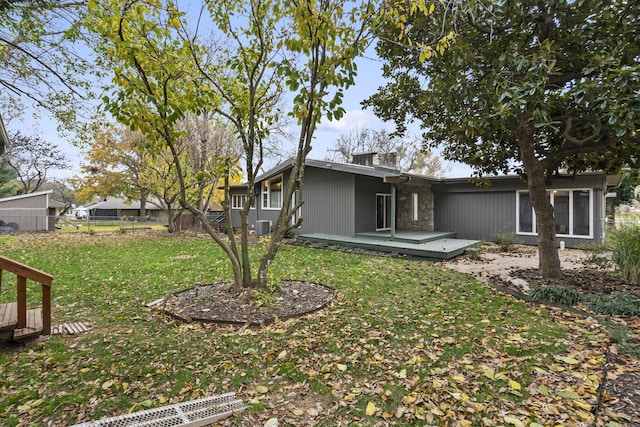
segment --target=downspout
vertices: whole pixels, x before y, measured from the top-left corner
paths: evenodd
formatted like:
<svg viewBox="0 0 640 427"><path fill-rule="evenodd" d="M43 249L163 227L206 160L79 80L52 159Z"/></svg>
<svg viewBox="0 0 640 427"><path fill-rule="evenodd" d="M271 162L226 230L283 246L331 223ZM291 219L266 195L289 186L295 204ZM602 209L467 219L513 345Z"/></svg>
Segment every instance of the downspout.
<svg viewBox="0 0 640 427"><path fill-rule="evenodd" d="M390 239L393 240L395 239L396 225L396 207L397 191L396 184L392 184L391 189L391 209L390 216L391 214L390 223Z"/></svg>

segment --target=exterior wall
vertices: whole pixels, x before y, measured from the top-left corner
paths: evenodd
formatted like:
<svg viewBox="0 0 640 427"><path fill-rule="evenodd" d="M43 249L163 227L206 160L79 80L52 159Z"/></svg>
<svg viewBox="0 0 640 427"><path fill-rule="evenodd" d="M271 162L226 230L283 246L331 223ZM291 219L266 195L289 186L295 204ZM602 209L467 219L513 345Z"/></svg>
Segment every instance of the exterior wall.
<svg viewBox="0 0 640 427"><path fill-rule="evenodd" d="M48 212L48 194L40 194L29 197L11 198L11 200L0 201L0 220L2 220L7 224L14 223L18 225L18 231L42 231L53 230L53 228L49 228L49 222L47 218Z"/></svg>
<svg viewBox="0 0 640 427"><path fill-rule="evenodd" d="M397 222L396 227L398 230L421 231L434 231L434 196L430 186L427 184L421 185L407 184L397 186L397 205L396 214ZM413 194L418 194L418 220L414 222L413 213Z"/></svg>
<svg viewBox="0 0 640 427"><path fill-rule="evenodd" d="M303 220L301 227L297 229L295 233L320 233L352 236L357 232L356 197L357 192L355 188L358 177L344 172L316 168L306 167L305 172L302 198L304 203L301 209L301 216Z"/></svg>
<svg viewBox="0 0 640 427"><path fill-rule="evenodd" d="M491 186L484 188L465 181L451 181L434 185L434 225L436 230L456 232L458 238L495 241L499 233L516 233L516 191L527 190L527 184L517 178L496 179ZM593 238L565 237L560 235L557 241L564 241L567 247L576 247L590 242L603 243L605 211L604 192L606 188L605 177L595 175L588 175L571 178L556 178L548 189L592 189L593 213ZM525 244L537 245L537 236L517 234L518 239Z"/></svg>
<svg viewBox="0 0 640 427"><path fill-rule="evenodd" d="M248 216L248 224L250 229L255 229L257 217L257 208L250 208ZM231 222L234 227L239 227L241 223L240 209L231 209ZM246 188L230 188L230 196L246 194L247 190ZM255 204L257 205L259 201L259 194L256 193L256 199ZM260 186L256 186L257 191Z"/></svg>
<svg viewBox="0 0 640 427"><path fill-rule="evenodd" d="M302 225L294 231L299 234L306 233L319 233L343 235L354 235L354 175L343 172L307 167L305 173L302 198L304 203L301 209ZM256 208L249 211L249 228L255 228L256 221L271 221L271 227L275 226L281 209L266 209L262 207L261 187L262 181L256 184ZM235 227L240 225L240 214L238 209L232 209L232 222ZM282 174L283 184L283 192L286 191L287 182L291 171L286 171ZM232 194L242 194L247 190L241 189L233 189Z"/></svg>
<svg viewBox="0 0 640 427"><path fill-rule="evenodd" d="M480 191L476 188L475 192L464 192L448 193L436 192L434 198L434 226L436 230L456 232L456 238L495 241L497 233L515 232L515 207L516 195L515 191Z"/></svg>
<svg viewBox="0 0 640 427"><path fill-rule="evenodd" d="M376 231L376 194L391 194L391 184L385 184L381 178L369 177L367 176L355 175L355 192L354 196L355 202L355 233Z"/></svg>

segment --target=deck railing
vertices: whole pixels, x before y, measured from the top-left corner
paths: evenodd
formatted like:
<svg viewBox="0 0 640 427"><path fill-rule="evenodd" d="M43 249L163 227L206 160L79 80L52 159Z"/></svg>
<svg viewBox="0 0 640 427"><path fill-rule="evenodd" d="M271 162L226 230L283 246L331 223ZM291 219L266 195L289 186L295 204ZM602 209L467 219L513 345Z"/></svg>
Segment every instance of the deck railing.
<svg viewBox="0 0 640 427"><path fill-rule="evenodd" d="M26 283L27 279L34 281L41 284L42 294L42 322L43 328L42 335L51 335L51 298L50 293L53 277L50 275L39 270L17 262L0 255L0 292L2 284L2 272L5 270L17 276L17 302L18 320L17 329L25 328L27 325L27 292Z"/></svg>

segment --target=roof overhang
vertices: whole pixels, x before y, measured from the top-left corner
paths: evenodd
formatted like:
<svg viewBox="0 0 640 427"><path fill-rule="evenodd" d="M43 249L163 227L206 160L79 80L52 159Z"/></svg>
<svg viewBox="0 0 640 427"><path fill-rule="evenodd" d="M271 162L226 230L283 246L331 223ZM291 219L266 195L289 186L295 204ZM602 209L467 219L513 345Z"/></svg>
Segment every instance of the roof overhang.
<svg viewBox="0 0 640 427"><path fill-rule="evenodd" d="M407 176L397 175L388 175L383 178L383 182L385 183L396 184L402 184L408 182L411 178Z"/></svg>

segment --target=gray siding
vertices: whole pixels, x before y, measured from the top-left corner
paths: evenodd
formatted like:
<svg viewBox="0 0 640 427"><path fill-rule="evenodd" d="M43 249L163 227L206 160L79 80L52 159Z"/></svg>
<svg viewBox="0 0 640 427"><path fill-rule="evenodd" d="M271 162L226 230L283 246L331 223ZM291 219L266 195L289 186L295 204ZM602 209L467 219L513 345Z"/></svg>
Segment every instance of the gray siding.
<svg viewBox="0 0 640 427"><path fill-rule="evenodd" d="M516 190L527 190L527 184L515 177L496 179L490 187L482 188L462 180L443 183L434 185L434 226L437 231L455 231L457 238L495 241L498 233L516 233ZM590 242L601 243L602 241L605 213L603 190L605 183L603 176L582 176L574 178L557 178L548 189L570 189L593 188L593 239L557 237L568 247L576 247ZM537 236L517 235L522 243L537 245Z"/></svg>
<svg viewBox="0 0 640 427"><path fill-rule="evenodd" d="M320 233L352 236L355 232L355 218L356 194L354 182L357 178L353 174L317 168L306 167L302 197L304 201L301 214L303 221L301 227L295 231L299 233Z"/></svg>
<svg viewBox="0 0 640 427"><path fill-rule="evenodd" d="M51 227L51 222L48 218L49 211L48 206L48 194L38 194L22 197L10 198L0 201L0 219L8 224L13 223L18 225L18 231L41 231L54 230Z"/></svg>
<svg viewBox="0 0 640 427"><path fill-rule="evenodd" d="M231 219L233 226L237 227L241 226L240 209L231 209ZM255 225L257 217L257 209L253 208L249 210L248 220L249 228L255 228ZM230 195L237 195L246 194L246 188L232 188L230 191ZM257 205L259 201L257 197L255 204Z"/></svg>
<svg viewBox="0 0 640 427"><path fill-rule="evenodd" d="M355 178L355 233L369 232L376 230L376 194L380 193L385 194L391 194L391 184L386 184L379 178L357 175Z"/></svg>
<svg viewBox="0 0 640 427"><path fill-rule="evenodd" d="M434 193L434 229L440 231L449 231L456 232L456 238L494 241L497 233L515 232L515 191L505 192L494 192L484 191L480 193Z"/></svg>

